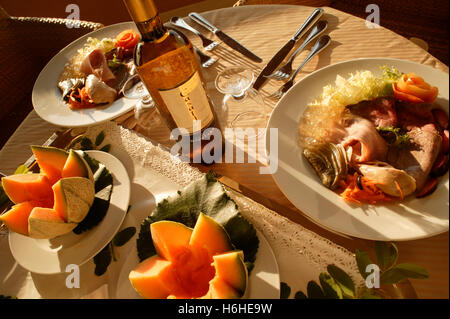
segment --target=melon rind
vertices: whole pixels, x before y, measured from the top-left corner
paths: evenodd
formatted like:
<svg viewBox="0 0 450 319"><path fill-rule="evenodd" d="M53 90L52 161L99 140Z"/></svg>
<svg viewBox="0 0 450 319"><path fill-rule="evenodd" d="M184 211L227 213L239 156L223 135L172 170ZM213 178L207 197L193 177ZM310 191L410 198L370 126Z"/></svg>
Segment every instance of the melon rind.
<svg viewBox="0 0 450 319"><path fill-rule="evenodd" d="M75 150L71 149L68 156L61 173L62 178L73 177L84 177L89 179L94 183L94 177L91 169L88 164L82 156Z"/></svg>
<svg viewBox="0 0 450 319"><path fill-rule="evenodd" d="M53 209L49 208L35 207L31 212L28 221L29 225L28 228L29 236L36 239L49 239L57 237L65 234L73 230L77 225L76 223L68 223L63 220Z"/></svg>
<svg viewBox="0 0 450 319"><path fill-rule="evenodd" d="M78 223L82 221L88 213L91 206L92 206L95 196L95 189L92 181L83 177L68 177L60 180L53 186L55 205L55 210L63 219L69 223Z"/></svg>

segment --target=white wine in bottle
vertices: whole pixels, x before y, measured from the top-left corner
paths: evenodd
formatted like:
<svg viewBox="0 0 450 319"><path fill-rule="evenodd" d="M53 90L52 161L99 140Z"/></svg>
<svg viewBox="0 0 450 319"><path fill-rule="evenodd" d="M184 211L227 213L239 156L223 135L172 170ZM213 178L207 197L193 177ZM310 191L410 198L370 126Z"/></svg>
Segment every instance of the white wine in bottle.
<svg viewBox="0 0 450 319"><path fill-rule="evenodd" d="M216 121L215 114L205 88L204 81L199 64L191 43L185 35L173 29L166 28L163 24L152 0L123 0L141 35L141 40L135 48L134 59L138 73L156 104L158 110L171 131L176 128L184 129L190 137L191 145L190 158L198 157L207 141L203 141L201 137L204 131L215 126ZM196 138L202 140L195 143Z"/></svg>

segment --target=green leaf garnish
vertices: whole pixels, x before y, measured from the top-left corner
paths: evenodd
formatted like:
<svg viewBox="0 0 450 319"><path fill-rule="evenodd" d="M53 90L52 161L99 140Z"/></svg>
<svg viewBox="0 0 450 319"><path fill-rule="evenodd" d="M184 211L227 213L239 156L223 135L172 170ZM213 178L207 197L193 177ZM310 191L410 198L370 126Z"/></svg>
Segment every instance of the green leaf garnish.
<svg viewBox="0 0 450 319"><path fill-rule="evenodd" d="M150 224L157 221L164 220L169 220L182 223L189 227L193 228L197 220L199 213L202 212L211 217L224 227L228 233L233 244L236 249L244 250L244 260L250 271L256 258L256 254L259 244L259 240L253 227L240 213L236 204L228 195L225 191L224 187L209 173L199 180L192 183L175 195L160 202L152 213L142 222L137 241L137 248L139 259L141 261L156 254L150 232Z"/></svg>
<svg viewBox="0 0 450 319"><path fill-rule="evenodd" d="M95 146L99 146L104 141L105 135L104 131L101 131L97 136L95 140Z"/></svg>
<svg viewBox="0 0 450 319"><path fill-rule="evenodd" d="M340 287L344 296L352 298L355 297L355 285L351 277L344 271L340 268L334 265L330 265L327 267L327 271Z"/></svg>
<svg viewBox="0 0 450 319"><path fill-rule="evenodd" d="M290 286L286 283L284 282L280 282L280 299L288 299L290 295L291 291L291 290Z"/></svg>
<svg viewBox="0 0 450 319"><path fill-rule="evenodd" d="M111 144L107 144L105 145L101 148L98 150L105 152L109 153L107 152L109 152L111 148Z"/></svg>
<svg viewBox="0 0 450 319"><path fill-rule="evenodd" d="M381 273L380 280L381 284L394 284L405 280L409 278L420 279L424 279L430 277L427 271L421 267L416 265L406 263L402 263L394 266L385 272Z"/></svg>
<svg viewBox="0 0 450 319"><path fill-rule="evenodd" d="M378 264L382 270L386 270L387 269L392 265L396 263L398 258L398 249L396 245L392 243L389 243L377 241L376 243L375 241L375 251L378 263Z"/></svg>
<svg viewBox="0 0 450 319"><path fill-rule="evenodd" d="M94 256L93 260L95 264L95 272L94 270L95 275L99 276L103 275L106 271L112 260L112 256L110 248L109 244L103 248L96 256Z"/></svg>
<svg viewBox="0 0 450 319"><path fill-rule="evenodd" d="M86 137L82 137L80 141L81 150L85 151L86 150L93 150L95 148L93 143L90 139Z"/></svg>
<svg viewBox="0 0 450 319"><path fill-rule="evenodd" d="M356 250L355 255L357 263L358 269L361 275L365 280L369 274L366 271L367 266L374 263L365 251L360 250Z"/></svg>
<svg viewBox="0 0 450 319"><path fill-rule="evenodd" d="M307 296L301 291L299 291L295 293L294 298L295 299L307 299Z"/></svg>
<svg viewBox="0 0 450 319"><path fill-rule="evenodd" d="M378 132L385 140L389 146L392 146L400 148L404 148L410 145L410 140L409 135L405 132L403 132L400 128L388 127L378 127L376 128Z"/></svg>
<svg viewBox="0 0 450 319"><path fill-rule="evenodd" d="M307 294L309 299L324 299L326 298L324 293L321 287L314 281L309 281L307 287Z"/></svg>
<svg viewBox="0 0 450 319"><path fill-rule="evenodd" d="M116 234L113 239L112 244L117 247L122 246L128 242L135 234L136 232L136 228L134 227L127 227Z"/></svg>
<svg viewBox="0 0 450 319"><path fill-rule="evenodd" d="M336 282L329 274L325 273L321 273L319 276L319 280L323 290L326 298L331 299L343 299L342 291L339 286Z"/></svg>

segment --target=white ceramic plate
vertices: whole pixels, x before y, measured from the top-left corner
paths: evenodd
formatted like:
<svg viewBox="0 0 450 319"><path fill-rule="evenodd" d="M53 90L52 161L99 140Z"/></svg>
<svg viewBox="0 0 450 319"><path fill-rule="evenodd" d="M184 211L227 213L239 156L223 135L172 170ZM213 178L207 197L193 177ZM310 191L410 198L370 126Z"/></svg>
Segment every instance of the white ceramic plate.
<svg viewBox="0 0 450 319"><path fill-rule="evenodd" d="M52 239L35 239L13 232L9 232L9 243L12 254L17 262L26 269L32 272L42 274L53 274L65 272L67 265L74 264L80 266L92 258L108 244L119 229L125 217L130 199L130 180L127 171L121 162L111 154L99 151L85 151L90 156L104 164L113 176L113 188L111 196L109 208L106 215L99 225L88 231L78 235L71 232L65 235Z"/></svg>
<svg viewBox="0 0 450 319"><path fill-rule="evenodd" d="M439 95L436 102L448 113L449 109L449 78L448 74L433 68L412 62L392 59L374 58L352 60L326 67L315 72L304 78L288 91L275 107L268 124L268 133L270 128L278 128L278 169L273 175L276 182L281 190L292 203L314 221L324 227L334 231L356 237L374 240L395 241L410 240L428 237L448 231L449 227L449 185L448 174L441 178L436 191L431 195L421 199L417 199L412 196L400 204L355 206L347 203L338 195L322 185L316 174L302 155L302 151L296 142L298 125L300 119L307 105L320 95L324 86L329 84L333 84L338 74L346 77L352 72L359 70L370 70L377 74L381 73L379 66L387 65L394 66L403 73L414 72L422 77L429 83L439 88ZM270 138L269 133L266 138L266 153L270 150Z"/></svg>
<svg viewBox="0 0 450 319"><path fill-rule="evenodd" d="M257 230L257 234L260 241L260 245L257 254L255 266L251 272L249 279L249 287L246 293L249 299L279 299L280 295L280 281L278 267L274 254L269 244L263 235ZM133 249L128 256L124 263L119 275L117 286L116 294L115 298L120 299L141 299L140 295L135 291L130 282L128 277L130 272L139 264L139 260L136 249L134 246Z"/></svg>
<svg viewBox="0 0 450 319"><path fill-rule="evenodd" d="M66 63L72 59L77 54L77 50L83 47L89 37L100 39L107 37L114 38L122 31L128 29L133 29L137 31L134 23L130 22L123 22L125 23L114 24L89 33L71 43L63 49L51 59L41 72L36 81L32 93L32 102L35 110L41 118L55 125L67 127L76 127L94 125L109 120L125 113L133 108L137 100L121 97L108 106L79 110L71 110L63 100L60 90L57 86L58 79Z"/></svg>

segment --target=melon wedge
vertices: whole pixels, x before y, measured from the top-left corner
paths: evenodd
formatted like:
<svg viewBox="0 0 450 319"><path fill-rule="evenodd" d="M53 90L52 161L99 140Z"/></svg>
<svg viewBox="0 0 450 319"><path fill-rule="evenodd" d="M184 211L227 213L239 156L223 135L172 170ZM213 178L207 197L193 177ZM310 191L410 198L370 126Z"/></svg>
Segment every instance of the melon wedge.
<svg viewBox="0 0 450 319"><path fill-rule="evenodd" d="M209 252L211 256L233 250L233 246L226 230L212 218L202 213L201 213L198 218L191 237L189 244L194 247L201 248L205 248Z"/></svg>
<svg viewBox="0 0 450 319"><path fill-rule="evenodd" d="M78 152L74 150L70 150L68 156L61 173L62 178L73 177L84 177L94 181L93 174L89 166L86 162Z"/></svg>
<svg viewBox="0 0 450 319"><path fill-rule="evenodd" d="M63 178L53 185L54 201L54 209L64 221L71 223L79 223L85 218L95 198L95 194L94 183L89 179L82 177L70 177L66 178Z"/></svg>
<svg viewBox="0 0 450 319"><path fill-rule="evenodd" d="M53 147L35 146L31 146L32 151L35 158L40 168L41 172L47 176L50 181L51 185L57 182L62 176L62 171L66 163L69 154L64 150L57 148Z"/></svg>
<svg viewBox="0 0 450 319"><path fill-rule="evenodd" d="M243 251L233 251L226 253L222 254L213 256L214 263L213 264L216 272L216 276L221 279L234 289L241 295L244 295L247 285L248 276L247 269L244 262L243 257Z"/></svg>
<svg viewBox="0 0 450 319"><path fill-rule="evenodd" d="M195 226L193 230L180 223L169 221L156 222L151 224L151 235L158 254L143 261L129 274L129 280L136 291L144 298L222 298L240 298L244 296L248 283L248 273L245 265L242 251L234 250L225 229L212 218L200 213ZM229 247L233 251L226 251Z"/></svg>
<svg viewBox="0 0 450 319"><path fill-rule="evenodd" d="M156 250L158 255L167 260L172 261L174 260L176 256L180 254L183 249L188 246L192 233L192 229L188 227L181 223L168 221L158 221L160 222L155 222L150 225L152 239Z"/></svg>
<svg viewBox="0 0 450 319"><path fill-rule="evenodd" d="M163 299L169 296L171 289L169 288L170 284L174 280L173 273L170 262L156 255L155 255L141 262L137 268L130 272L129 279L133 287L143 298L150 299Z"/></svg>
<svg viewBox="0 0 450 319"><path fill-rule="evenodd" d="M2 178L2 185L5 192L11 201L16 204L27 201L38 201L43 199L52 197L52 192L51 185L49 181L46 176L39 174L17 174L8 176Z"/></svg>
<svg viewBox="0 0 450 319"><path fill-rule="evenodd" d="M35 201L27 201L15 205L9 210L0 216L0 221L2 221L11 231L27 236L29 235L28 230L28 220L32 210L36 207L52 207L47 203Z"/></svg>
<svg viewBox="0 0 450 319"><path fill-rule="evenodd" d="M65 234L73 230L77 225L76 223L68 223L64 221L54 209L41 207L34 207L28 219L29 226L28 227L29 236L33 238L40 239L45 239L54 238L61 235Z"/></svg>

